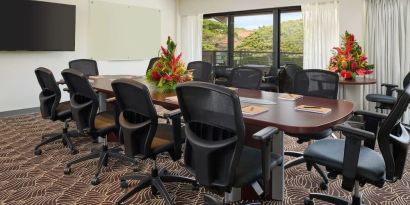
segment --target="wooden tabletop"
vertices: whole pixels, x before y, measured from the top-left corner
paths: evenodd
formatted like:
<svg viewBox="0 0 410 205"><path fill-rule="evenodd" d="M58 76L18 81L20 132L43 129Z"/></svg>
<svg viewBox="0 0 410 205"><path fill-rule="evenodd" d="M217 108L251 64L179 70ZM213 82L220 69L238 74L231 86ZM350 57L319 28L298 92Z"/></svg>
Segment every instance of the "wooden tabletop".
<svg viewBox="0 0 410 205"><path fill-rule="evenodd" d="M366 78L361 77L357 77L354 81L353 79L347 80L343 78L339 78L339 84L354 85L361 85L376 84L376 79L372 78L364 77Z"/></svg>
<svg viewBox="0 0 410 205"><path fill-rule="evenodd" d="M305 96L295 101L290 101L278 99L279 94L277 93L263 91L243 89L238 89L237 92L240 97L245 97L270 100L276 102L276 104L270 105L257 105L268 108L268 111L254 116L244 116L245 123L261 126L274 126L285 132L296 134L301 134L314 133L333 126L337 124L345 121L349 118L353 111L353 103L348 101L309 97ZM156 92L154 87L146 83L144 77L130 76L100 76L96 77L92 77L90 81L92 85L96 90L109 94L113 93L111 85L112 81L119 78L129 78L134 79L147 85L150 90L152 99L155 104L159 104L169 109L173 109L178 108L178 103L172 101L166 100L166 97L175 96L175 92L165 93ZM299 105L307 105L324 107L333 109L329 114L319 114L300 111L296 111L294 108Z"/></svg>

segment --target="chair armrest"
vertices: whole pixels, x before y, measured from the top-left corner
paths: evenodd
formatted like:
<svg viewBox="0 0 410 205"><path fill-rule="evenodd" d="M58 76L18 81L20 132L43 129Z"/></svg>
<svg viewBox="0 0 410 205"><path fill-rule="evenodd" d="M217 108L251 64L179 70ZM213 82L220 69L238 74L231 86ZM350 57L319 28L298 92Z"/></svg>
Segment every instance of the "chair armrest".
<svg viewBox="0 0 410 205"><path fill-rule="evenodd" d="M404 89L396 88L394 88L391 90L397 92L398 96L400 96L404 93Z"/></svg>
<svg viewBox="0 0 410 205"><path fill-rule="evenodd" d="M174 109L176 110L166 111L164 113L164 117L167 118L173 119L178 118L179 118L183 115L182 114L180 109Z"/></svg>
<svg viewBox="0 0 410 205"><path fill-rule="evenodd" d="M398 87L398 85L385 83L383 83L381 84L382 88L383 86L391 89L392 88Z"/></svg>
<svg viewBox="0 0 410 205"><path fill-rule="evenodd" d="M267 127L263 129L252 135L253 139L260 141L264 141L265 142L271 140L272 140L273 135L278 133L279 132L278 128L272 127Z"/></svg>
<svg viewBox="0 0 410 205"><path fill-rule="evenodd" d="M107 103L112 103L116 101L116 98L115 97L112 97L107 99L106 100Z"/></svg>
<svg viewBox="0 0 410 205"><path fill-rule="evenodd" d="M342 133L349 137L352 137L358 140L375 140L375 136L374 133L364 130L352 127L346 124L339 124L335 126L334 125L334 130L337 131L342 131Z"/></svg>
<svg viewBox="0 0 410 205"><path fill-rule="evenodd" d="M355 115L361 115L365 117L369 117L376 118L382 120L386 118L387 118L387 116L389 115L380 113L367 111L361 110L359 110L354 112Z"/></svg>
<svg viewBox="0 0 410 205"><path fill-rule="evenodd" d="M262 146L262 153L261 157L262 165L262 174L264 190L264 197L267 197L270 183L269 183L271 176L271 153L272 141L273 135L278 133L279 132L278 128L272 127L267 127L263 129L252 135L253 139L263 142L261 148Z"/></svg>
<svg viewBox="0 0 410 205"><path fill-rule="evenodd" d="M360 150L362 145L362 141L371 140L375 140L375 136L373 133L343 124L341 124L334 126L335 131L336 130L342 131L346 138L345 141L344 154L343 163L342 176L343 174L342 187L348 191L352 191L355 183L358 166L358 162L360 154Z"/></svg>

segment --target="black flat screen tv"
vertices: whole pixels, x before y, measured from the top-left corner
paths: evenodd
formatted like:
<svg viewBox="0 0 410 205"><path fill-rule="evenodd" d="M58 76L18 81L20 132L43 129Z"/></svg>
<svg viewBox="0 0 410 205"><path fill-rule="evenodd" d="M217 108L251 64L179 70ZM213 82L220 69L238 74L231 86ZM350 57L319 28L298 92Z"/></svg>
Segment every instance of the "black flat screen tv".
<svg viewBox="0 0 410 205"><path fill-rule="evenodd" d="M70 5L28 0L0 0L0 51L17 51L21 50L26 51L75 51L75 33L76 9L75 5Z"/></svg>

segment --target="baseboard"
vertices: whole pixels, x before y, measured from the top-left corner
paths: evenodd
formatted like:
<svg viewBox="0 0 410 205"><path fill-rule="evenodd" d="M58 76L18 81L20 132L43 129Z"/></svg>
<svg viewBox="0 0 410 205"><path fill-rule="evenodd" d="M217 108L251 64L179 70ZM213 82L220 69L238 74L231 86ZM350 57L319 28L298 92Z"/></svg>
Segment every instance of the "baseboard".
<svg viewBox="0 0 410 205"><path fill-rule="evenodd" d="M30 108L15 110L0 112L0 118L10 117L13 116L29 114L41 111L39 107L32 107L34 108Z"/></svg>

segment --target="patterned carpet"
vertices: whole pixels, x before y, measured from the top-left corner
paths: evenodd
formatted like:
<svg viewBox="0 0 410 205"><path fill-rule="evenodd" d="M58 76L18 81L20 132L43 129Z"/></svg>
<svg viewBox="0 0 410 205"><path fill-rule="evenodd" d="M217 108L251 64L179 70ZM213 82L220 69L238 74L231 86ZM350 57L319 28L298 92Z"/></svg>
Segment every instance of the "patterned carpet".
<svg viewBox="0 0 410 205"><path fill-rule="evenodd" d="M122 164L115 161L110 161L109 165L103 169L100 186L91 186L90 181L96 162L92 160L73 166L72 174L66 177L63 173L63 168L66 163L80 155L88 152L90 148L95 146L88 137L81 137L73 140L80 152L77 156L70 156L60 141L44 146L42 156L34 156L34 147L40 140L40 136L48 133L61 131L62 123L54 123L41 119L39 114L27 115L0 119L0 204L81 204L87 205L92 204L112 204L127 190L119 188L119 177L131 171L129 164ZM303 204L303 198L307 196L309 192L319 192L318 184L322 181L316 172L308 172L304 166L297 166L286 171L285 182L286 187L284 204ZM368 184L362 189L367 204L410 204L410 172L407 171L402 179L394 184L386 184L382 190ZM202 188L198 191L192 191L190 185L186 184L171 183L165 185L176 204L203 204L202 195L208 191ZM165 204L161 197L152 195L148 188L129 199L128 204ZM186 170L179 163L173 162L166 155L159 157L159 167L165 167L173 174L189 176ZM341 179L330 181L328 192L346 198L351 194L341 189ZM305 146L295 143L291 138L285 137L286 150L303 150ZM148 160L140 162L141 170L148 173L153 163ZM264 202L264 204L282 204L278 202ZM135 186L137 182L132 182L131 187ZM410 170L409 165L406 170Z"/></svg>

